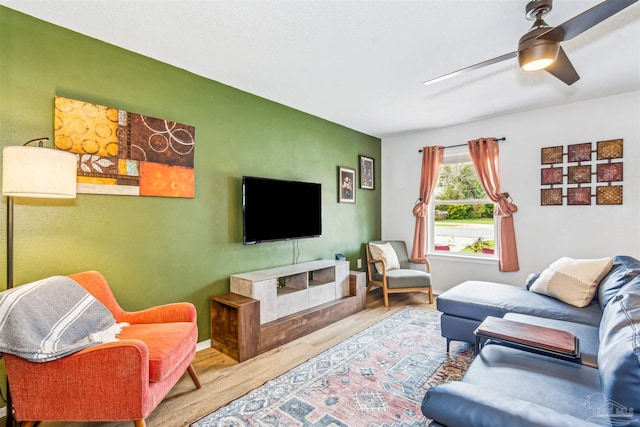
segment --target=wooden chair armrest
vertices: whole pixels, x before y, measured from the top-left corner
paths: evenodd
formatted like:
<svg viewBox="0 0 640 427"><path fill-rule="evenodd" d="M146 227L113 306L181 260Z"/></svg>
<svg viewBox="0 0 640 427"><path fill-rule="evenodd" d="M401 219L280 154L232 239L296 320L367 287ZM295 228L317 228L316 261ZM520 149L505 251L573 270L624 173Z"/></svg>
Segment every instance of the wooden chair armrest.
<svg viewBox="0 0 640 427"><path fill-rule="evenodd" d="M386 264L383 259L373 259L369 261L369 264L374 264L381 263L382 265L382 275L385 276L386 274Z"/></svg>

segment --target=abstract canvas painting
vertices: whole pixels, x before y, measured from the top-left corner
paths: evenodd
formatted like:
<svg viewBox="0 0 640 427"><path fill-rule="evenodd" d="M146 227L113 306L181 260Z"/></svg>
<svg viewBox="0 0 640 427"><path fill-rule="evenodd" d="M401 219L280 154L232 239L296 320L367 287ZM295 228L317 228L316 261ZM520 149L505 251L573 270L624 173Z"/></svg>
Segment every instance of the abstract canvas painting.
<svg viewBox="0 0 640 427"><path fill-rule="evenodd" d="M73 153L77 156L78 193L194 198L194 168L195 128L191 126L63 97L55 97L54 121L54 136L55 148Z"/></svg>

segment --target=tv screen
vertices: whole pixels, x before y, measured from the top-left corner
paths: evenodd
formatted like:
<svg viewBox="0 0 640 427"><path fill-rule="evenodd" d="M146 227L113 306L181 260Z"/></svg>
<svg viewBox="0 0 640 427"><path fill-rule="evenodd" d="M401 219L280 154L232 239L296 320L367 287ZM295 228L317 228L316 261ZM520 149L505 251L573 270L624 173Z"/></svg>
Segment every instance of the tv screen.
<svg viewBox="0 0 640 427"><path fill-rule="evenodd" d="M288 180L243 176L243 238L244 244L255 244L261 242L316 237L321 236L322 229L321 184Z"/></svg>

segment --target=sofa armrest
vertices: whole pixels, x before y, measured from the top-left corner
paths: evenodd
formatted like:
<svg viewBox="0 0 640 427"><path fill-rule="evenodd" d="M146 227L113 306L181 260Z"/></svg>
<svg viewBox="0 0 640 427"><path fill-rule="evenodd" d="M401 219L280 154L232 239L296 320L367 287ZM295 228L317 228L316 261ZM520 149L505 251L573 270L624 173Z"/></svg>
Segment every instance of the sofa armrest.
<svg viewBox="0 0 640 427"><path fill-rule="evenodd" d="M141 410L140 401L151 403L149 385L149 355L147 346L141 341L129 339L93 346L63 358L47 362L32 362L10 354L4 354L6 368L18 420L35 420L82 419L89 411L94 416L93 420L108 419L130 419L131 414ZM52 400L56 401L55 405L50 404Z"/></svg>
<svg viewBox="0 0 640 427"><path fill-rule="evenodd" d="M121 322L126 322L130 324L168 323L173 322L190 322L195 323L197 316L195 307L193 304L185 302L173 303L151 307L143 310L132 312L124 312L118 320Z"/></svg>
<svg viewBox="0 0 640 427"><path fill-rule="evenodd" d="M422 405L422 411L424 415L442 425L451 426L496 427L537 427L548 426L552 423L556 427L594 427L598 425L567 414L560 413L550 408L520 399L489 389L471 384L458 381L451 381L429 389Z"/></svg>

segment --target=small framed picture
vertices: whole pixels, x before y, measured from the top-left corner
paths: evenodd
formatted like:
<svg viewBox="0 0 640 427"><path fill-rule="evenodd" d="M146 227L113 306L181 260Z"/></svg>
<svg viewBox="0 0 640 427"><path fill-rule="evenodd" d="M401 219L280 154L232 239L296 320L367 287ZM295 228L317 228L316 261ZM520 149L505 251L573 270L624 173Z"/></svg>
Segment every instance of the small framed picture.
<svg viewBox="0 0 640 427"><path fill-rule="evenodd" d="M338 201L341 203L355 203L355 175L356 173L355 169L344 167L338 167L338 187L339 191L338 196Z"/></svg>
<svg viewBox="0 0 640 427"><path fill-rule="evenodd" d="M373 158L361 155L359 156L360 178L360 188L364 189L375 190L375 161Z"/></svg>

